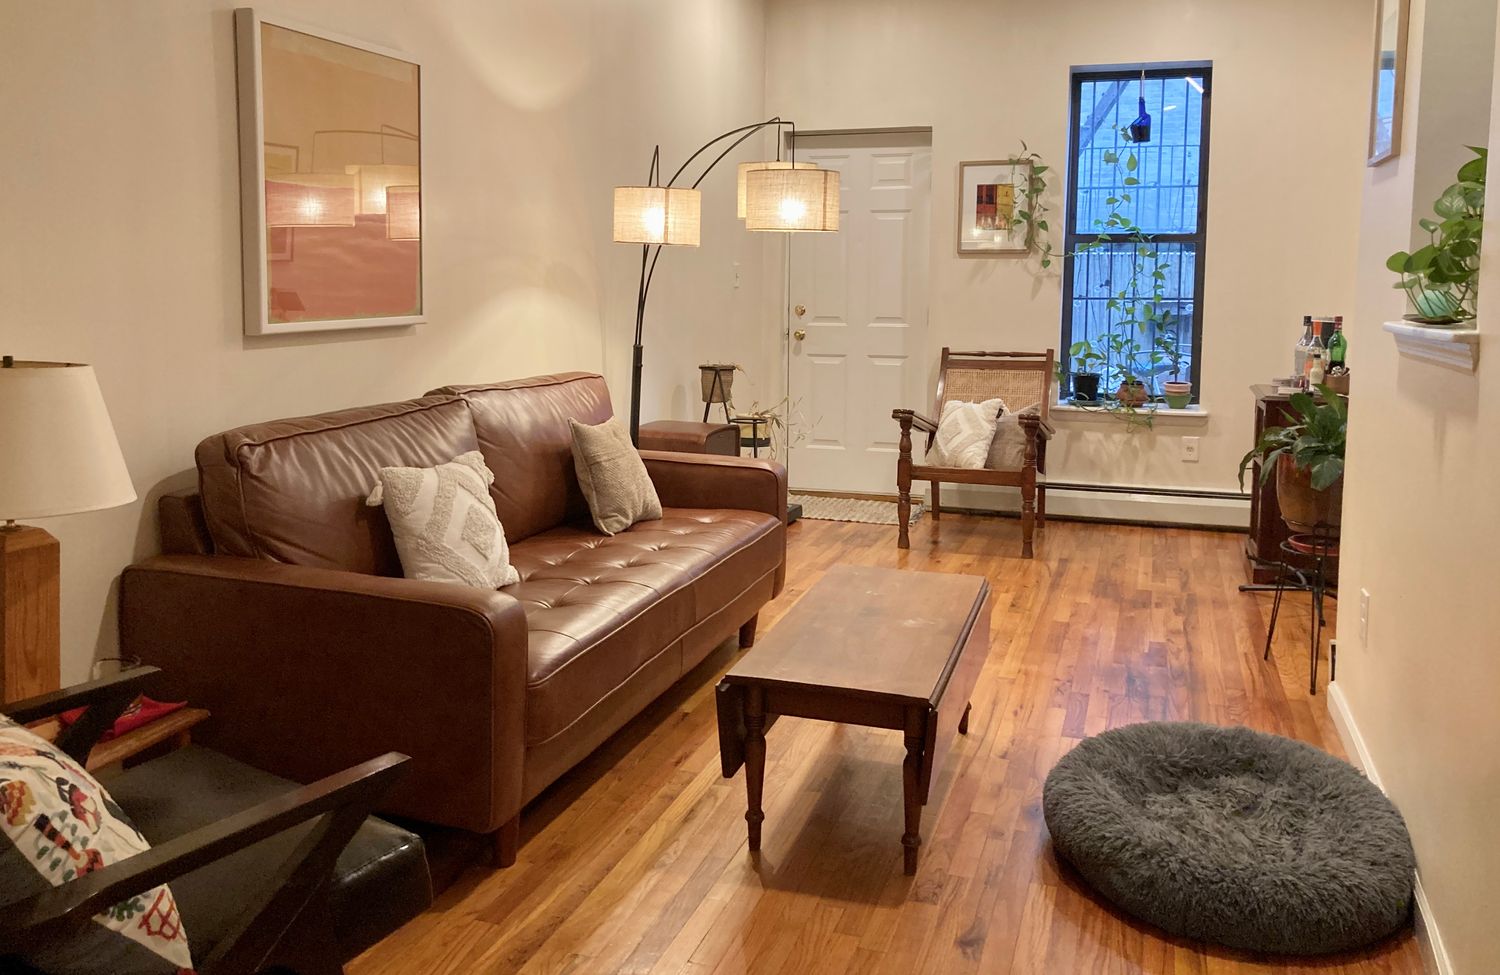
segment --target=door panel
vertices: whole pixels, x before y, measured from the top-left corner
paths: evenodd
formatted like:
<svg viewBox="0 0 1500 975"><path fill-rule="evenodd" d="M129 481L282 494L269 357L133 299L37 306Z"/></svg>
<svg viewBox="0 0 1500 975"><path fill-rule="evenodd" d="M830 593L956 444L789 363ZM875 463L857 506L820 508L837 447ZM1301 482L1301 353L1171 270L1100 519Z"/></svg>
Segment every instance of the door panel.
<svg viewBox="0 0 1500 975"><path fill-rule="evenodd" d="M918 406L924 397L927 312L926 298L931 155L929 146L881 147L865 139L856 148L798 148L798 156L841 172L841 229L839 233L791 236L789 382L791 413L802 437L791 449L789 473L794 488L877 493L893 493L898 430L889 413L897 406Z"/></svg>

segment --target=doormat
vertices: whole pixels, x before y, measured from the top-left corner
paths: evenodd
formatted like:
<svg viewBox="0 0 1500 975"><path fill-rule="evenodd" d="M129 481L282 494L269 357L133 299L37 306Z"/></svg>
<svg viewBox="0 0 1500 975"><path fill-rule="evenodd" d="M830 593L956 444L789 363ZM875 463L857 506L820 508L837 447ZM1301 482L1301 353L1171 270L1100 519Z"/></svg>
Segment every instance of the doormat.
<svg viewBox="0 0 1500 975"><path fill-rule="evenodd" d="M889 525L894 526L898 524L896 502L890 501L789 493L788 502L801 504L803 509L802 517L809 519ZM925 500L914 498L908 525L915 524L925 511Z"/></svg>

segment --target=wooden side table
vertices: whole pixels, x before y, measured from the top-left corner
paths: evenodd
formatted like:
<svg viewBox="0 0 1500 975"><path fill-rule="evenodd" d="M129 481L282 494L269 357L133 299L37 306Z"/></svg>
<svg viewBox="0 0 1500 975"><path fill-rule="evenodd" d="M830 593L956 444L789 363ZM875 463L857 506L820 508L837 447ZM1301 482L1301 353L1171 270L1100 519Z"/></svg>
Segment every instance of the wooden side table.
<svg viewBox="0 0 1500 975"><path fill-rule="evenodd" d="M92 773L109 773L123 769L126 765L184 747L191 742L191 730L210 717L210 711L199 708L185 707L114 738L100 742L91 752L85 768ZM31 730L46 741L55 741L62 729L60 721L54 717L30 726Z"/></svg>

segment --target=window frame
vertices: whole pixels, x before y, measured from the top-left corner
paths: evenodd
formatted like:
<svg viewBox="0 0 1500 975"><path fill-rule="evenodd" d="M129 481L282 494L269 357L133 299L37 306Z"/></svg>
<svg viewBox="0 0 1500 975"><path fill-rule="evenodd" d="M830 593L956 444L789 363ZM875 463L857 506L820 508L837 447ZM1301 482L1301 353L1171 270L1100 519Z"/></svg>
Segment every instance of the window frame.
<svg viewBox="0 0 1500 975"><path fill-rule="evenodd" d="M1211 105L1213 86L1213 67L1210 61L1157 62L1132 65L1076 66L1070 69L1069 124L1064 237L1061 324L1061 360L1071 374L1072 359L1069 354L1073 341L1074 270L1078 243L1100 239L1121 242L1127 239L1124 235L1102 235L1097 232L1081 232L1077 229L1078 189L1078 141L1081 124L1081 92L1084 81L1138 81L1144 72L1146 80L1178 78L1188 74L1201 75L1203 84L1199 148L1197 224L1195 231L1188 233L1159 233L1150 235L1153 242L1164 244L1179 243L1195 245L1193 292L1193 323L1189 380L1193 386L1191 404L1200 403L1208 206Z"/></svg>

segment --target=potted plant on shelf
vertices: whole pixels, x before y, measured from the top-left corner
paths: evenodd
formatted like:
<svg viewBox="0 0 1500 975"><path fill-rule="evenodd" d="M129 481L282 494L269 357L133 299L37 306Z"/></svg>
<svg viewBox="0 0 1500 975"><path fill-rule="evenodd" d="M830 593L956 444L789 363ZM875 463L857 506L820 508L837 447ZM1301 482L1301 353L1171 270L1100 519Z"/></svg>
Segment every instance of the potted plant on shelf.
<svg viewBox="0 0 1500 975"><path fill-rule="evenodd" d="M1192 382L1182 380L1182 370L1186 357L1179 344L1179 338L1175 330L1168 330L1157 335L1156 345L1169 366L1173 378L1163 383L1163 398L1170 409L1185 409L1190 406L1192 394Z"/></svg>
<svg viewBox="0 0 1500 975"><path fill-rule="evenodd" d="M1341 520L1341 480L1343 475L1347 424L1347 401L1325 385L1319 385L1317 399L1303 391L1290 397L1290 406L1300 417L1299 421L1284 427L1270 427L1265 429L1258 443L1242 458L1239 469L1240 486L1243 491L1246 471L1258 462L1263 483L1275 477L1277 496L1283 520L1295 532L1307 533L1319 528L1338 527Z"/></svg>
<svg viewBox="0 0 1500 975"><path fill-rule="evenodd" d="M1088 339L1072 343L1068 353L1075 366L1071 376L1073 394L1075 401L1094 402L1099 399L1099 387L1106 358Z"/></svg>
<svg viewBox="0 0 1500 975"><path fill-rule="evenodd" d="M1417 222L1429 235L1429 243L1412 252L1398 251L1387 259L1387 268L1400 276L1395 286L1405 291L1415 312L1405 317L1419 324L1444 327L1459 325L1475 319L1486 180L1487 149L1480 147L1468 147L1477 155L1458 169L1457 182L1449 186L1432 206L1437 219L1423 218Z"/></svg>

